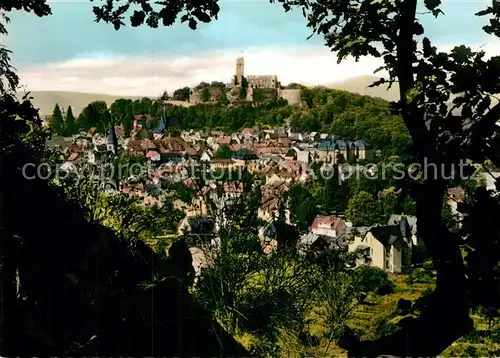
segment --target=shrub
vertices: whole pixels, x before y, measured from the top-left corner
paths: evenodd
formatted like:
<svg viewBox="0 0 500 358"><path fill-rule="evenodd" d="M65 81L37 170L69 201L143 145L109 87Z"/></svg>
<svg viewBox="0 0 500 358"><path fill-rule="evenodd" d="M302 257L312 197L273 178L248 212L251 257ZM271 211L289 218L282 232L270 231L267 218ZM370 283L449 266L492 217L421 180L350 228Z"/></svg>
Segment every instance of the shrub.
<svg viewBox="0 0 500 358"><path fill-rule="evenodd" d="M393 334L397 331L398 331L400 327L396 324L390 321L388 317L383 317L376 323L376 327L375 332L376 337L374 338L378 339L389 336Z"/></svg>
<svg viewBox="0 0 500 358"><path fill-rule="evenodd" d="M388 274L384 271L375 267L363 266L359 266L354 272L358 281L359 286L362 291L367 292L375 292L380 295L383 295L391 293L394 291L394 283L389 279Z"/></svg>
<svg viewBox="0 0 500 358"><path fill-rule="evenodd" d="M428 283L432 283L434 280L431 273L429 270L422 268L418 268L414 270L413 270L405 281L406 284L411 285L417 283L425 284Z"/></svg>

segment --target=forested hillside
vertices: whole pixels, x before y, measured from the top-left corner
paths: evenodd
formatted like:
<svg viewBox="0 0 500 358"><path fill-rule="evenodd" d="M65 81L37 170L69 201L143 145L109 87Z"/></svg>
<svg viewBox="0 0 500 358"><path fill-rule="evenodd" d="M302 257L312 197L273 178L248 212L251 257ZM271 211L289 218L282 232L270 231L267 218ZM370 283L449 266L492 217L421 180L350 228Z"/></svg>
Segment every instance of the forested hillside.
<svg viewBox="0 0 500 358"><path fill-rule="evenodd" d="M123 123L126 134L131 129L134 115L141 114L152 115L155 119L154 126L165 113L165 117L177 119L182 129L219 129L229 131L237 131L251 126L272 127L287 125L294 131L314 132L313 131L331 133L345 139L363 139L388 154L401 153L410 143L408 133L401 118L390 113L389 103L381 99L364 96L348 92L319 87L303 89L303 106L290 106L283 100L275 100L256 105L244 102L235 107L222 104L201 104L189 107L175 106L146 98L140 100L118 99L107 109L106 103L102 101L91 103L85 107L78 118L76 127L63 133L53 133L68 135L95 127L102 133L107 129L111 117L118 124Z"/></svg>

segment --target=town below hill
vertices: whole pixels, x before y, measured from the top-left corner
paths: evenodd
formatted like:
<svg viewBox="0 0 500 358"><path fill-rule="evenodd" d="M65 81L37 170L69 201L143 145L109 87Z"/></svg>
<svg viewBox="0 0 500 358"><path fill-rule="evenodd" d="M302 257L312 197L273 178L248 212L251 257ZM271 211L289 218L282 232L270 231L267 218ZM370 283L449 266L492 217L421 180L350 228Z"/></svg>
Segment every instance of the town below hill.
<svg viewBox="0 0 500 358"><path fill-rule="evenodd" d="M334 333L340 324L365 339L373 339L398 329L397 321L420 311L435 284L432 267L419 236L415 202L398 184L389 171L383 175L374 167L367 176L365 163L387 164L391 162L392 142L379 140L380 147L359 138L352 140L334 133L277 127L267 129L256 126L224 131L181 128L203 126L207 122L196 122L208 108L228 108L214 105L198 105L185 109L179 107L167 108L157 116L150 114L134 114L130 133L125 132L124 125L108 120L105 128L94 127L67 137L53 136L48 145L65 180L58 181L70 193L89 197L81 183L83 173L90 169L94 183L90 205L97 221L102 222L132 242L146 242L158 255L174 257L176 245L185 245L189 259L186 282L193 287L195 300L220 320L235 339L256 356L262 356L285 343L289 345L279 349L284 357L293 356L297 349L336 356L345 354ZM363 132L364 121L370 122L370 113L378 108L371 99L343 92L320 89L302 112L345 106L330 118L344 117L346 128L359 126L360 133L378 138L368 131L379 127L391 117L385 112ZM442 213L450 230L458 230L457 203L464 202L477 182L472 181L461 187L450 189ZM105 107L94 105L84 111L80 121L107 113ZM268 104L275 111L296 110L285 104ZM218 292L219 283L231 281L226 291ZM233 319L232 304L245 319ZM445 355L456 356L456 347L451 347ZM491 343L485 351L498 350L498 345ZM476 322L485 325L485 319L477 314ZM255 107L233 107L242 109L241 115ZM167 113L174 108L179 116L175 118ZM135 106L153 104L140 99ZM228 291L236 301L226 302ZM470 347L470 337L460 343ZM334 267L349 267L345 272ZM191 117L182 116L186 109Z"/></svg>
<svg viewBox="0 0 500 358"><path fill-rule="evenodd" d="M45 122L51 129L53 135L69 136L88 131L94 128L97 133L105 134L111 122L116 126L121 126L125 137L129 137L134 125L134 120L145 118L145 128L152 130L158 127L162 119L165 123L168 131L174 136L178 136L178 130L189 130L237 132L247 128L267 129L286 127L295 132L316 132L329 133L337 138L351 141L365 140L387 155L403 153L410 143L408 132L400 117L391 114L389 103L384 100L342 91L318 87L312 88L302 87L301 92L301 104L291 105L284 99L277 99L249 102L242 102L237 105L218 103L206 103L186 105L177 105L184 102L166 96L162 99L154 100L147 98L133 100L122 98L116 100L110 105L104 101L95 101L87 104L79 114L70 106L65 108L56 103L52 115L45 117ZM177 124L173 127L168 125L169 121L173 121Z"/></svg>

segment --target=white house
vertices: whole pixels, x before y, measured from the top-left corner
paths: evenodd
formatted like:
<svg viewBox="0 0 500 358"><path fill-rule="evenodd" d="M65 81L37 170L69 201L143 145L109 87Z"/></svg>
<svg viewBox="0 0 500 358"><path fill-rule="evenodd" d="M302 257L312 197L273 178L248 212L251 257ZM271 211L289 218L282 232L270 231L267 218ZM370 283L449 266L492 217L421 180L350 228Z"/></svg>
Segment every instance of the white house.
<svg viewBox="0 0 500 358"><path fill-rule="evenodd" d="M392 225L390 226L374 226L363 236L355 236L355 239L349 244L348 248L349 252L359 251L359 256L357 262L358 265L367 265L377 267L391 273L400 273L405 266L409 264L409 260L411 253L411 249L402 234L399 225Z"/></svg>

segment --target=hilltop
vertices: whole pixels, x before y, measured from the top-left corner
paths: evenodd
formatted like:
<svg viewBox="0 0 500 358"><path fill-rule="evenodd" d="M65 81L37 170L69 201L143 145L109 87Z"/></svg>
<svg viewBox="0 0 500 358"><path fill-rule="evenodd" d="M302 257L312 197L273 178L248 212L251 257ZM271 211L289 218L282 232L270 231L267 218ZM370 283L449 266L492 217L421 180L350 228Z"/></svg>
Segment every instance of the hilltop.
<svg viewBox="0 0 500 358"><path fill-rule="evenodd" d="M396 82L388 91L386 86L384 85L372 88L368 88L369 85L380 78L375 76L359 76L352 78L326 85L326 87L333 89L342 90L359 94L366 95L373 97L381 98L388 101L395 101L399 99L399 88Z"/></svg>

